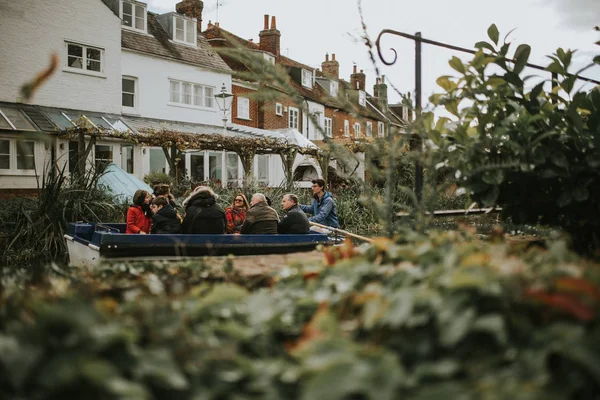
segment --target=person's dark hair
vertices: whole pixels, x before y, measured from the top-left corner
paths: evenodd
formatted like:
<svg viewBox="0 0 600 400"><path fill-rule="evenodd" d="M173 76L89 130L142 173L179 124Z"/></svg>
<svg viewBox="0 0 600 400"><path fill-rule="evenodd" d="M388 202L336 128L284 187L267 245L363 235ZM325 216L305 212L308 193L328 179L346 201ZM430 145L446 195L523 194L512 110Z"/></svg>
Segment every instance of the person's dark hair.
<svg viewBox="0 0 600 400"><path fill-rule="evenodd" d="M134 193L133 200L133 204L139 206L143 206L145 203L145 199L148 195L149 194L146 190L139 189Z"/></svg>
<svg viewBox="0 0 600 400"><path fill-rule="evenodd" d="M298 198L295 194L291 194L285 194L284 197L288 197L288 199L292 201L295 205L299 204L299 200Z"/></svg>
<svg viewBox="0 0 600 400"><path fill-rule="evenodd" d="M322 179L318 178L318 179L311 180L312 184L316 184L322 188L325 188L325 181Z"/></svg>
<svg viewBox="0 0 600 400"><path fill-rule="evenodd" d="M169 204L168 200L164 197L161 196L157 197L152 200L152 204L160 207L161 206L165 206Z"/></svg>
<svg viewBox="0 0 600 400"><path fill-rule="evenodd" d="M166 184L157 184L159 185L155 185L153 189L153 194L156 196L161 196L168 195L170 192L170 185Z"/></svg>
<svg viewBox="0 0 600 400"><path fill-rule="evenodd" d="M267 196L265 196L266 201L268 206L271 206L272 204L272 203L271 199Z"/></svg>

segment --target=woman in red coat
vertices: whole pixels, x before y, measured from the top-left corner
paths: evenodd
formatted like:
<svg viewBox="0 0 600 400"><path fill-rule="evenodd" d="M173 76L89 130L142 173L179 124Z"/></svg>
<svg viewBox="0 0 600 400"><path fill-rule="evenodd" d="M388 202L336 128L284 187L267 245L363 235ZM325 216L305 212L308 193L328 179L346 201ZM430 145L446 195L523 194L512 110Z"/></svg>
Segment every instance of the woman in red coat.
<svg viewBox="0 0 600 400"><path fill-rule="evenodd" d="M232 234L239 233L242 225L245 220L246 213L250 207L246 198L243 194L239 193L234 198L233 204L225 209L225 215L227 223L227 233Z"/></svg>
<svg viewBox="0 0 600 400"><path fill-rule="evenodd" d="M127 215L126 233L135 234L146 234L150 233L152 220L152 213L150 210L149 204L151 200L151 196L146 190L137 190L133 197L133 203L128 210Z"/></svg>

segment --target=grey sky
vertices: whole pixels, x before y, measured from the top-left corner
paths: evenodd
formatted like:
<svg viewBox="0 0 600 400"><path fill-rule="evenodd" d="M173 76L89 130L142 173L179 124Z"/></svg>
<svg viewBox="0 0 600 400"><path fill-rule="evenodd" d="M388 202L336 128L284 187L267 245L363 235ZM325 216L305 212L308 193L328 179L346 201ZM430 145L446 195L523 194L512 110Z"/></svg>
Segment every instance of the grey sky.
<svg viewBox="0 0 600 400"><path fill-rule="evenodd" d="M507 39L517 44L526 43L533 47L530 62L547 65L546 56L560 47L581 50L575 60L578 66L587 65L595 55L600 55L600 47L594 44L600 37L593 27L600 24L600 0L457 0L422 0L417 2L405 0L364 0L362 6L369 36L374 42L381 29L392 29L409 33L422 32L423 37L469 48L476 42L487 39L486 30L491 23L496 23L502 36L514 29ZM277 16L277 27L281 32L281 50L283 54L316 68L324 61L325 53L335 53L340 65L340 77L348 80L354 63L367 74L367 88L371 93L376 72L368 57L367 50L360 39L362 35L357 0L220 0L219 21L222 27L244 38L258 40L258 34L263 26L263 14ZM392 67L383 66L376 56L382 74L386 75L386 79L403 92L414 91L414 46L410 40L389 36L383 39L384 56L389 60L393 55L388 49L393 46L398 53L398 61ZM469 57L446 50L424 46L423 58L424 100L437 89L434 80L439 76L453 73L446 61L455 55L465 59ZM149 10L159 13L173 11L177 0L148 0ZM206 0L203 21L203 30L209 20L216 21L216 0ZM600 79L600 67L596 66L586 72L586 76ZM390 87L390 100L395 101L399 99Z"/></svg>

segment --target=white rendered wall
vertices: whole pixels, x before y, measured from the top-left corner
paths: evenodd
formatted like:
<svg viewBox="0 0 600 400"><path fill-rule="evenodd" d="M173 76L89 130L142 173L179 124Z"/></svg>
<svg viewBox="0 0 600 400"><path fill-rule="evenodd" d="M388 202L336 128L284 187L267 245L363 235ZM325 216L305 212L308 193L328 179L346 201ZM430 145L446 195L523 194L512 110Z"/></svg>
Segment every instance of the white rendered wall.
<svg viewBox="0 0 600 400"><path fill-rule="evenodd" d="M120 65L121 43L121 21L101 0L55 0L51 1L29 0L1 0L0 8L0 101L17 102L21 100L20 87L48 65L52 53L56 53L60 59L59 67L53 75L37 92L31 103L41 105L104 112L119 113L121 108L121 78ZM66 40L103 49L102 77L67 72L66 63Z"/></svg>
<svg viewBox="0 0 600 400"><path fill-rule="evenodd" d="M215 94L219 93L224 82L227 89L231 93L231 75L179 62L124 50L122 56L122 75L137 78L136 110L123 110L124 113L143 117L204 124L222 126L222 114L215 101L214 109L199 108L181 104L173 105L169 103L169 79L173 79L213 87Z"/></svg>

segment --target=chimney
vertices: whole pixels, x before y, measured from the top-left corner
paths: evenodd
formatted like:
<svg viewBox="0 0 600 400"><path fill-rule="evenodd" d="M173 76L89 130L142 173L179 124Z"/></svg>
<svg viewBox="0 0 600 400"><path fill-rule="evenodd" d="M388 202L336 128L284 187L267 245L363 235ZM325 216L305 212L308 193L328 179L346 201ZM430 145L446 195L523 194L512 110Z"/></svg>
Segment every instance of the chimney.
<svg viewBox="0 0 600 400"><path fill-rule="evenodd" d="M269 29L269 15L264 15L264 28L259 34L259 46L261 50L269 52L273 54L277 57L280 55L280 39L281 35L280 31L276 27L276 17L272 15L271 22L271 26Z"/></svg>
<svg viewBox="0 0 600 400"><path fill-rule="evenodd" d="M176 13L184 15L193 18L197 18L197 31L198 35L202 32L201 25L202 25L202 21L203 1L199 0L184 0L176 4Z"/></svg>
<svg viewBox="0 0 600 400"><path fill-rule="evenodd" d="M330 54L326 53L325 62L322 63L322 70L324 75L331 78L338 79L339 79L339 64L335 59L335 54L332 53L331 62L329 59L329 55Z"/></svg>
<svg viewBox="0 0 600 400"><path fill-rule="evenodd" d="M378 106L380 110L385 111L387 108L388 103L387 86L385 83L385 77L383 74L381 78L376 78L376 83L373 87L374 98L377 98Z"/></svg>
<svg viewBox="0 0 600 400"><path fill-rule="evenodd" d="M351 89L364 91L365 87L366 77L363 71L364 70L360 70L360 73L357 73L357 67L355 64L353 68L353 73L350 78Z"/></svg>

